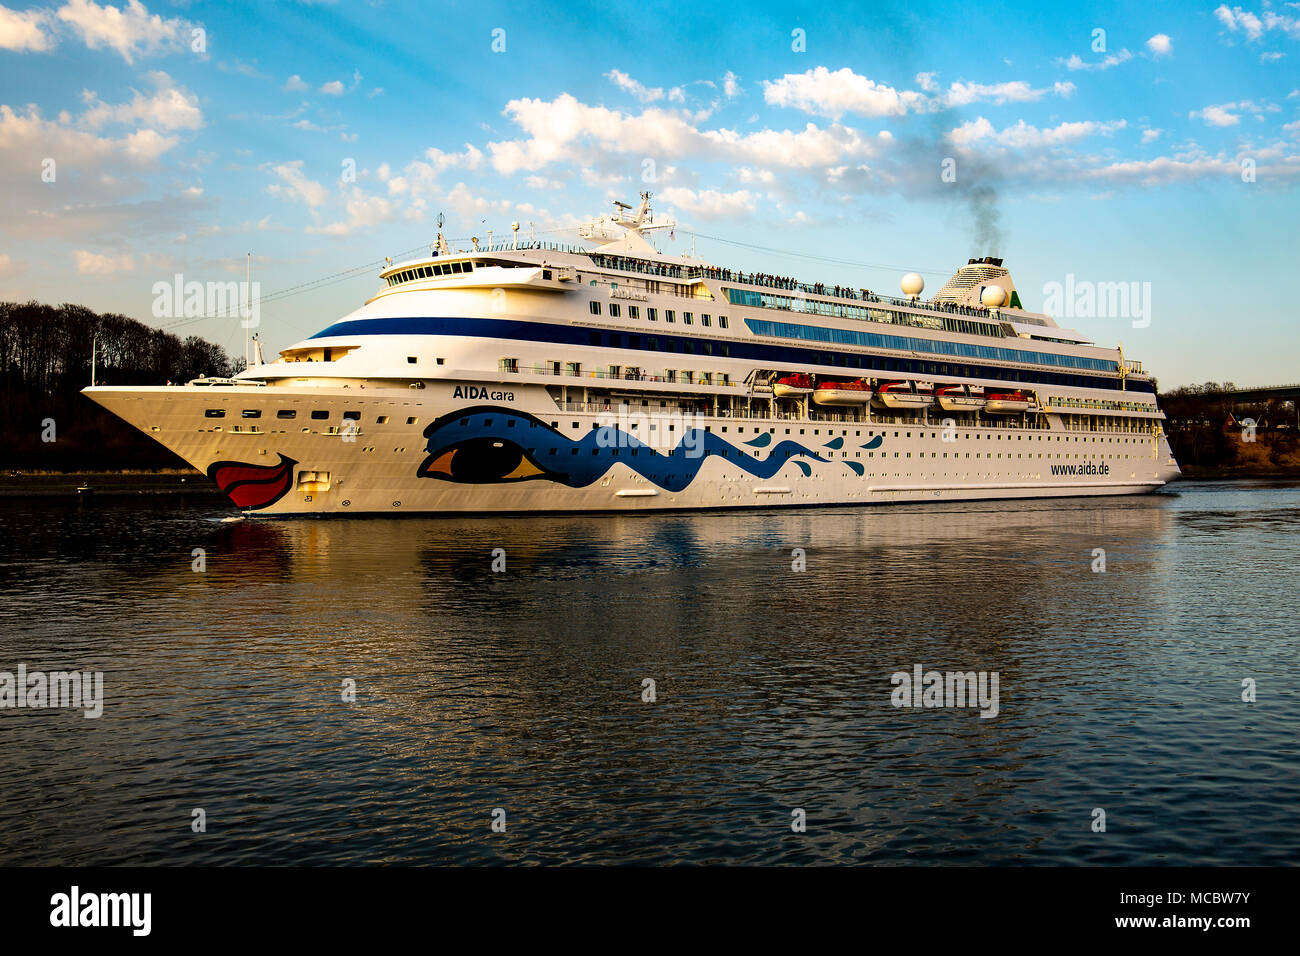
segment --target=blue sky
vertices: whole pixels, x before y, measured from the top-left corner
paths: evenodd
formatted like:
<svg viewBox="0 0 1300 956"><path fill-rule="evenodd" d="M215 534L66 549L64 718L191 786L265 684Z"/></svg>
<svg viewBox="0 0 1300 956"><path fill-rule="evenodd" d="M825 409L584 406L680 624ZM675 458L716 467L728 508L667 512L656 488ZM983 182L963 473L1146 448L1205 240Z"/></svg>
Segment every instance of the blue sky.
<svg viewBox="0 0 1300 956"><path fill-rule="evenodd" d="M972 254L1003 255L1028 308L1040 308L1049 282L1150 282L1151 322L1142 328L1121 317L1061 321L1144 362L1165 386L1216 379L1254 385L1298 379L1295 289L1300 171L1300 3L1004 4L995 9L955 3L893 7L675 4L188 3L63 1L0 8L0 297L76 302L150 321L156 281L241 279L249 250L264 296L352 270L352 275L265 302L260 317L269 354L355 308L378 284L369 263L428 244L442 211L449 237L506 233L512 219L560 241L574 222L650 188L658 211L681 223L666 251L683 252L695 232L697 253L718 263L894 292L903 270L922 271L932 292ZM243 353L239 321L207 319L180 325Z"/></svg>

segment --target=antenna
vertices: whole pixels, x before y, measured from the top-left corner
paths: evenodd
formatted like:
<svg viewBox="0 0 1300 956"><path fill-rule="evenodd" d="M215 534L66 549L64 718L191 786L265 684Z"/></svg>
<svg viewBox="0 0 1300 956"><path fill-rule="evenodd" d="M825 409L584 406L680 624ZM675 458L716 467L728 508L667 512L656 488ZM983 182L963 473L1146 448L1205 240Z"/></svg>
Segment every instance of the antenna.
<svg viewBox="0 0 1300 956"><path fill-rule="evenodd" d="M246 295L246 304L244 316L244 321L241 323L244 327L245 363L245 369L249 364L249 346L248 319L251 315L251 251L247 255L246 287L245 291Z"/></svg>

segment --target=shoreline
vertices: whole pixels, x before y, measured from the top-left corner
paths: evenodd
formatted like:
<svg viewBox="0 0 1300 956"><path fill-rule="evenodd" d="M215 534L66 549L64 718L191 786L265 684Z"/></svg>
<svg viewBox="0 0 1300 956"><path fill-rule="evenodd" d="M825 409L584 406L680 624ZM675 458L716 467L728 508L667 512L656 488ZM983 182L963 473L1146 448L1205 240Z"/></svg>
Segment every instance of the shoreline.
<svg viewBox="0 0 1300 956"><path fill-rule="evenodd" d="M15 476L10 470L0 474L0 497L21 497L80 496L80 487L89 487L91 495L191 495L224 497L217 487L202 473L189 469L163 469L147 471L109 471L97 470L66 472L21 472Z"/></svg>

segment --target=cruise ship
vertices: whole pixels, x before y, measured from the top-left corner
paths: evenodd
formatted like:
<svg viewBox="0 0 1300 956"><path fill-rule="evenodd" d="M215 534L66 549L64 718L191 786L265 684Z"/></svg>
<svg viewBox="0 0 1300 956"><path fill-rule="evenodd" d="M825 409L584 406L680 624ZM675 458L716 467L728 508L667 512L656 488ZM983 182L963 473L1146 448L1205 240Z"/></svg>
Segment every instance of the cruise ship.
<svg viewBox="0 0 1300 956"><path fill-rule="evenodd" d="M689 255L662 254L651 236L673 224L655 221L646 192L636 208L624 203L580 228L575 246L520 239L517 222L510 241L454 250L440 232L427 257L386 265L379 289L363 306L265 362L260 355L238 376L151 387L90 387L84 394L206 473L239 508L250 515L584 512L844 505L1139 494L1155 491L1180 475L1163 429L1153 381L1139 363L1024 308L1008 271L998 257L973 258L928 300L919 274L902 276L901 296L728 269Z"/></svg>

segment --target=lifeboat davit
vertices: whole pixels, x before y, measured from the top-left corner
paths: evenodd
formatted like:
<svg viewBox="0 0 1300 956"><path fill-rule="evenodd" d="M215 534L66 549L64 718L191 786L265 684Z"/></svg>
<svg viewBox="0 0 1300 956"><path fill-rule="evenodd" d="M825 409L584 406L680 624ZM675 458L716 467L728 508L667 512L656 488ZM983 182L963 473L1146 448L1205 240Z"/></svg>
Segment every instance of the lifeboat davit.
<svg viewBox="0 0 1300 956"><path fill-rule="evenodd" d="M779 398L804 396L813 392L813 386L812 377L807 374L793 374L776 379L772 386L773 394Z"/></svg>
<svg viewBox="0 0 1300 956"><path fill-rule="evenodd" d="M982 386L967 386L956 384L938 387L935 393L938 404L944 411L959 412L968 412L977 411L984 408L986 404L985 391Z"/></svg>
<svg viewBox="0 0 1300 956"><path fill-rule="evenodd" d="M850 381L822 381L813 393L814 403L825 405L862 405L870 402L873 394L869 383L863 380L854 380Z"/></svg>
<svg viewBox="0 0 1300 956"><path fill-rule="evenodd" d="M1033 403L1029 395L1018 390L1011 392L990 392L987 396L985 411L991 414L1016 414L1028 411L1033 408Z"/></svg>
<svg viewBox="0 0 1300 956"><path fill-rule="evenodd" d="M904 381L879 383L876 390L877 401L888 409L917 410L929 407L934 400L932 383Z"/></svg>

